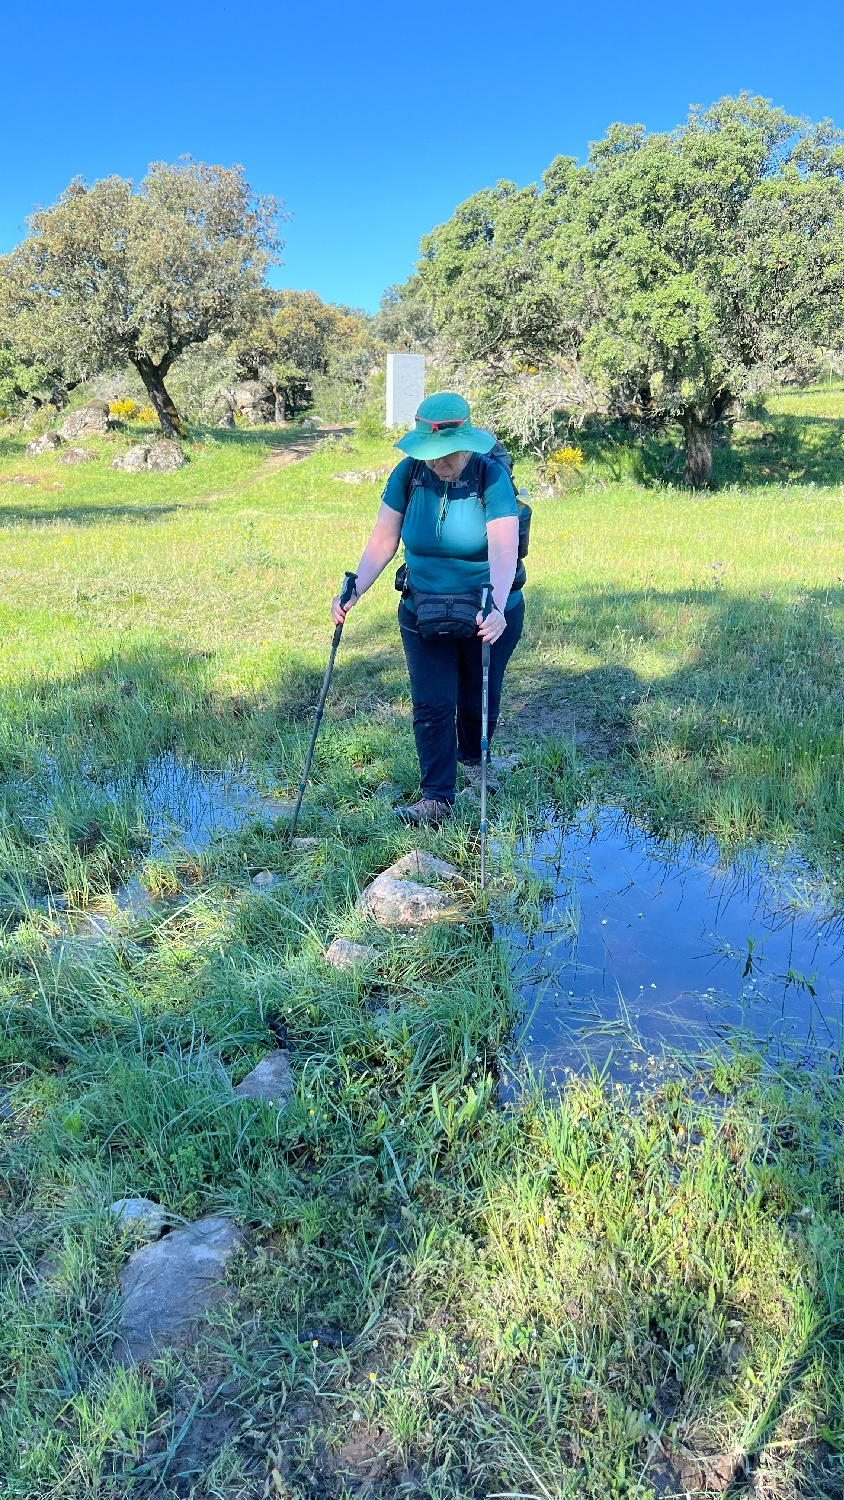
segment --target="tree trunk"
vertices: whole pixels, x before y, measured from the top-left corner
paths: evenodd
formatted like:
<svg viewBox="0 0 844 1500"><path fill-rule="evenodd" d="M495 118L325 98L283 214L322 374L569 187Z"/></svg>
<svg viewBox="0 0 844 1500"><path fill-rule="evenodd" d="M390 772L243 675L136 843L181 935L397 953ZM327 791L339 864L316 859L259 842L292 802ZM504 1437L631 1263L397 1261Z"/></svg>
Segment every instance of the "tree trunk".
<svg viewBox="0 0 844 1500"><path fill-rule="evenodd" d="M164 384L164 376L169 369L170 362L165 356L157 365L150 357L137 355L131 359L143 382L151 403L157 413L161 429L167 438L185 437L185 432L178 411Z"/></svg>
<svg viewBox="0 0 844 1500"><path fill-rule="evenodd" d="M704 489L710 485L712 473L713 439L714 430L711 424L701 420L701 412L687 409L681 414L680 421L685 434L686 456L684 477L686 482L692 489Z"/></svg>

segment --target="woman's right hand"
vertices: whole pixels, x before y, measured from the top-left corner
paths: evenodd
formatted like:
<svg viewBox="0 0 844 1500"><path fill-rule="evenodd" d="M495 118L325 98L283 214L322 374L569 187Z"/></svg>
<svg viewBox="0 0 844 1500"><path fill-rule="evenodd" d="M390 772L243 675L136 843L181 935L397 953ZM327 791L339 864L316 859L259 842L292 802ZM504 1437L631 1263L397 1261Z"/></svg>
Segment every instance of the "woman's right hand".
<svg viewBox="0 0 844 1500"><path fill-rule="evenodd" d="M349 610L358 602L358 594L354 592L350 600L345 606L341 604L339 595L334 597L331 602L331 616L334 624L338 625L343 623Z"/></svg>

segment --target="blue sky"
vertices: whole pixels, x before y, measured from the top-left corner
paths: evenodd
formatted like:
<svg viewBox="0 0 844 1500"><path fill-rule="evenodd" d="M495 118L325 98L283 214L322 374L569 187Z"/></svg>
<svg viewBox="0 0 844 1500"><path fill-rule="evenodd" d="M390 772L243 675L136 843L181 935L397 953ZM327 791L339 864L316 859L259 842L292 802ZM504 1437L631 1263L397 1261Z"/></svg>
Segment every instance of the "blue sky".
<svg viewBox="0 0 844 1500"><path fill-rule="evenodd" d="M40 2L37 7L0 0L2 155L0 169L0 250L12 248L33 205L51 202L74 175L142 177L148 161L188 155L211 162L243 163L255 189L282 197L293 216L285 228L285 264L272 275L277 284L312 288L325 298L376 309L382 288L410 273L421 233L448 216L463 198L500 178L532 182L558 152L580 157L612 120L640 121L655 130L683 120L689 106L746 88L772 98L793 113L844 121L844 5L820 0L796 9L780 0L744 0L709 8L652 0L648 6L610 0L593 6L540 0L432 5L426 0L342 4L321 0L244 5L243 0L173 5Z"/></svg>

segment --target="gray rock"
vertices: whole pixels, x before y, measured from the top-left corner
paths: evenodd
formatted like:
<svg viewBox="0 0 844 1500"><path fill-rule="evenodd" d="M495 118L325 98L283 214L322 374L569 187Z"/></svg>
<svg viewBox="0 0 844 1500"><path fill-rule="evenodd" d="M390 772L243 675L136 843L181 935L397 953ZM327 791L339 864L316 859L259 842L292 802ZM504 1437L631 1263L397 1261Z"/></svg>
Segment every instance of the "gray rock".
<svg viewBox="0 0 844 1500"><path fill-rule="evenodd" d="M375 961L378 955L378 951L373 945L356 943L346 938L337 937L329 946L325 953L325 961L340 970L344 970Z"/></svg>
<svg viewBox="0 0 844 1500"><path fill-rule="evenodd" d="M281 876L277 873L266 870L261 870L252 879L251 884L259 890L269 888L277 884L281 883Z"/></svg>
<svg viewBox="0 0 844 1500"><path fill-rule="evenodd" d="M143 1234L147 1239L156 1239L160 1237L167 1222L167 1213L161 1205L144 1197L120 1198L110 1205L110 1211L117 1219L121 1227Z"/></svg>
<svg viewBox="0 0 844 1500"><path fill-rule="evenodd" d="M74 410L67 416L58 431L62 439L72 441L82 436L107 435L112 425L108 402L97 400Z"/></svg>
<svg viewBox="0 0 844 1500"><path fill-rule="evenodd" d="M186 462L185 454L180 444L170 439L160 438L153 444L147 443L138 445L128 450L125 454L114 459L110 468L127 472L171 472L182 468Z"/></svg>
<svg viewBox="0 0 844 1500"><path fill-rule="evenodd" d="M258 381L242 381L229 388L227 395L232 402L234 409L248 425L259 425L273 422L275 417L275 391Z"/></svg>
<svg viewBox="0 0 844 1500"><path fill-rule="evenodd" d="M185 453L178 442L164 438L160 438L149 451L147 462L147 469L151 472L171 472L181 469L186 463Z"/></svg>
<svg viewBox="0 0 844 1500"><path fill-rule="evenodd" d="M416 880L423 883L434 879L453 885L465 885L465 880L454 866L438 858L423 850L412 850L400 858L384 871L383 875L402 880Z"/></svg>
<svg viewBox="0 0 844 1500"><path fill-rule="evenodd" d="M458 915L452 896L413 881L395 878L385 873L378 876L363 892L360 901L361 908L372 919L384 926L413 927Z"/></svg>
<svg viewBox="0 0 844 1500"><path fill-rule="evenodd" d="M243 1242L243 1235L229 1218L212 1215L134 1251L120 1275L120 1285L124 1301L114 1349L115 1357L125 1365L152 1359L163 1348L189 1343L199 1322L209 1310L220 1303L227 1294L224 1278L226 1262Z"/></svg>
<svg viewBox="0 0 844 1500"><path fill-rule="evenodd" d="M518 767L522 761L522 756L515 752L510 754L494 755L490 757L490 763L493 769L499 773L506 773Z"/></svg>
<svg viewBox="0 0 844 1500"><path fill-rule="evenodd" d="M279 1049L266 1055L257 1065L236 1087L234 1091L239 1098L261 1099L277 1106L285 1104L295 1091L295 1083L291 1072L287 1053Z"/></svg>
<svg viewBox="0 0 844 1500"><path fill-rule="evenodd" d="M26 456L34 457L41 456L59 449L62 445L62 439L57 432L48 432L35 439L26 446Z"/></svg>
<svg viewBox="0 0 844 1500"><path fill-rule="evenodd" d="M150 448L149 444L142 444L130 448L125 454L117 456L110 465L111 469L127 472L146 472Z"/></svg>
<svg viewBox="0 0 844 1500"><path fill-rule="evenodd" d="M58 462L65 465L71 465L83 463L93 460L97 457L92 451L86 448L78 446L71 446L66 449L64 453L60 455Z"/></svg>
<svg viewBox="0 0 844 1500"><path fill-rule="evenodd" d="M332 475L334 480L350 484L360 484L366 482L376 482L391 472L389 468L377 469L379 470L347 471Z"/></svg>
<svg viewBox="0 0 844 1500"><path fill-rule="evenodd" d="M234 429L236 425L233 412L227 408L221 415L215 424L217 428L228 429Z"/></svg>
<svg viewBox="0 0 844 1500"><path fill-rule="evenodd" d="M304 851L312 852L318 849L321 841L317 838L308 836L295 836L292 840L292 847Z"/></svg>

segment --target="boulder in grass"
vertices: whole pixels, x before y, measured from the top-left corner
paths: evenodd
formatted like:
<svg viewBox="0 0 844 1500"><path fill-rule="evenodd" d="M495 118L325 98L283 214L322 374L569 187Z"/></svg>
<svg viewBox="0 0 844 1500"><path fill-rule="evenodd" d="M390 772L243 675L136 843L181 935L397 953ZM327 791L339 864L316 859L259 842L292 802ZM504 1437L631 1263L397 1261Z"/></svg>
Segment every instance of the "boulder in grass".
<svg viewBox="0 0 844 1500"><path fill-rule="evenodd" d="M147 472L173 472L183 467L186 462L185 454L180 444L170 439L161 438L153 444L147 443L137 445L115 458L111 465L112 469L130 473Z"/></svg>
<svg viewBox="0 0 844 1500"><path fill-rule="evenodd" d="M378 951L373 945L356 943L346 938L337 937L329 946L325 954L325 961L339 970L345 970L373 962L377 959Z"/></svg>
<svg viewBox="0 0 844 1500"><path fill-rule="evenodd" d="M383 875L399 879L407 879L419 881L423 883L429 880L436 880L453 885L463 885L465 882L459 871L452 865L423 850L413 850L403 856L384 871Z"/></svg>
<svg viewBox="0 0 844 1500"><path fill-rule="evenodd" d="M150 449L149 445L144 444L131 447L125 454L116 456L110 465L111 469L130 473L137 472L145 472L147 468L147 462Z"/></svg>
<svg viewBox="0 0 844 1500"><path fill-rule="evenodd" d="M110 1205L110 1211L118 1221L120 1227L138 1234L149 1240L159 1239L167 1222L167 1213L161 1205L145 1197L120 1198Z"/></svg>
<svg viewBox="0 0 844 1500"><path fill-rule="evenodd" d="M58 462L65 465L72 465L84 463L94 460L97 455L89 449L79 446L70 446L58 457Z"/></svg>
<svg viewBox="0 0 844 1500"><path fill-rule="evenodd" d="M152 472L171 472L181 469L186 463L185 454L180 444L172 439L160 438L150 449L147 461L147 471Z"/></svg>
<svg viewBox="0 0 844 1500"><path fill-rule="evenodd" d="M246 380L233 385L225 394L231 402L235 412L241 416L247 425L260 425L274 422L275 416L275 393L271 388L258 381Z"/></svg>
<svg viewBox="0 0 844 1500"><path fill-rule="evenodd" d="M384 926L416 927L435 921L456 917L459 913L451 895L411 880L399 879L385 873L375 878L364 891L360 899L361 908L372 920Z"/></svg>
<svg viewBox="0 0 844 1500"><path fill-rule="evenodd" d="M25 449L28 457L38 457L58 450L62 445L62 439L57 432L48 432L30 442Z"/></svg>
<svg viewBox="0 0 844 1500"><path fill-rule="evenodd" d="M243 1242L243 1235L228 1217L211 1215L138 1249L129 1259L120 1276L123 1306L114 1349L115 1357L125 1365L154 1359L163 1348L193 1343L197 1327L207 1313L227 1296L225 1269L227 1261Z"/></svg>
<svg viewBox="0 0 844 1500"><path fill-rule="evenodd" d="M73 441L80 437L98 435L107 435L113 426L108 403L98 400L89 403L70 412L59 429L59 436L66 441Z"/></svg>
<svg viewBox="0 0 844 1500"><path fill-rule="evenodd" d="M295 1084L290 1067L287 1053L280 1049L267 1054L245 1078L236 1087L234 1091L239 1098L258 1099L279 1107L287 1103L295 1090Z"/></svg>

